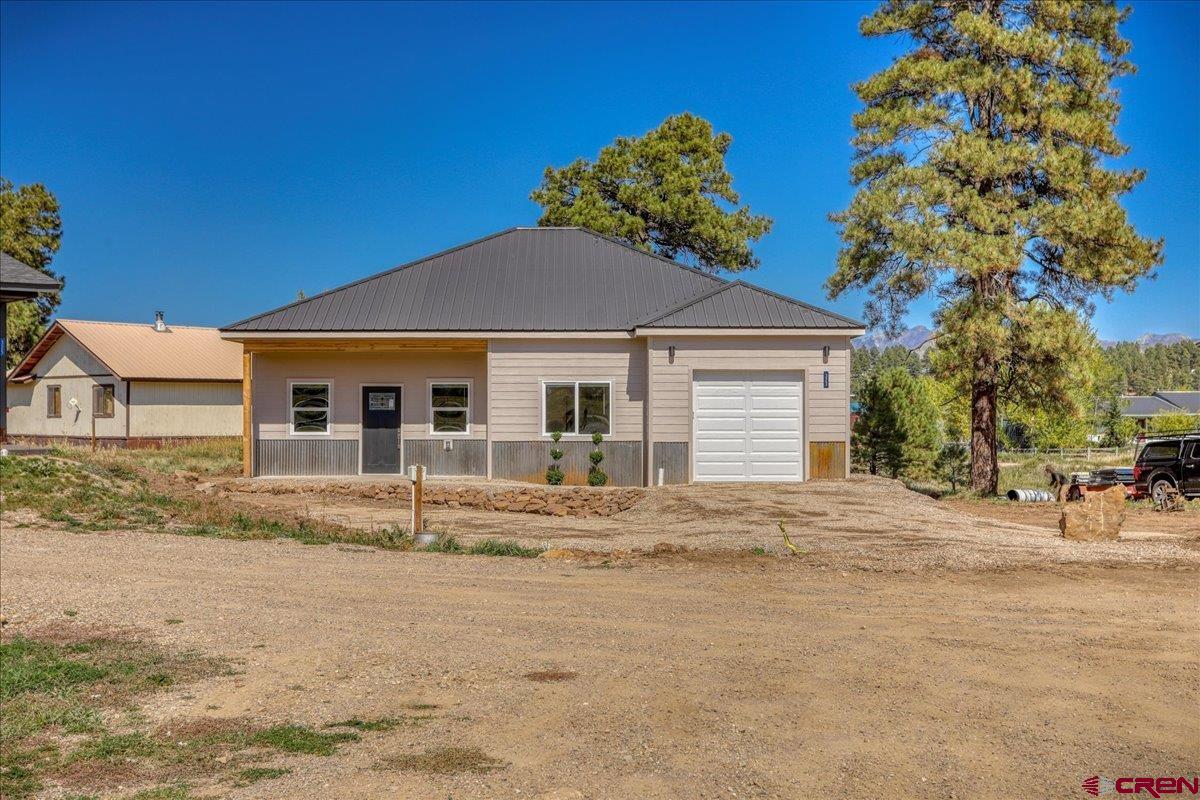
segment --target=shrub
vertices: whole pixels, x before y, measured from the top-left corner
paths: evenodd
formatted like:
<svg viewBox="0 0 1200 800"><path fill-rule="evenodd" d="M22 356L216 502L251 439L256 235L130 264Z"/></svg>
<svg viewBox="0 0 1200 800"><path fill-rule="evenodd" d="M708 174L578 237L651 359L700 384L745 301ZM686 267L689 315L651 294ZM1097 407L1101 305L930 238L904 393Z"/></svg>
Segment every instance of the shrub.
<svg viewBox="0 0 1200 800"><path fill-rule="evenodd" d="M562 431L555 431L551 433L551 439L554 444L550 450L550 455L552 459L552 464L547 468L545 477L548 485L561 485L566 477L558 463L564 455L563 450L557 446L561 439L562 435Z"/></svg>
<svg viewBox="0 0 1200 800"><path fill-rule="evenodd" d="M970 454L969 449L964 443L952 442L945 444L939 453L935 462L935 469L940 478L950 484L951 491L955 492L960 484L966 484L970 476Z"/></svg>
<svg viewBox="0 0 1200 800"><path fill-rule="evenodd" d="M598 432L592 434L592 442L597 448L589 453L589 458L591 462L588 474L588 485L593 486L603 486L607 484L608 478L607 474L601 469L600 464L604 459L604 455L599 446L603 440L603 435Z"/></svg>

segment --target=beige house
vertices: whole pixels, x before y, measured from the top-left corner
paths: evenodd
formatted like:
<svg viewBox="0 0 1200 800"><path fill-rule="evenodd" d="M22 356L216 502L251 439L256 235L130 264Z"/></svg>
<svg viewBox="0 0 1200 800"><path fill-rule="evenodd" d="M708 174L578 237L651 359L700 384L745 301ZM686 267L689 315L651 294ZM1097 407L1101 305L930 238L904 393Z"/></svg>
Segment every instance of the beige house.
<svg viewBox="0 0 1200 800"><path fill-rule="evenodd" d="M256 476L399 474L410 464L424 464L433 475L463 475L544 482L553 431L562 432L563 466L570 484L585 480L593 433L603 434L604 469L616 485L704 481L793 481L847 474L850 340L864 332L864 324L739 281L727 281L579 228L510 229L225 327L222 336L243 345L245 471Z"/></svg>
<svg viewBox="0 0 1200 800"><path fill-rule="evenodd" d="M56 441L87 442L94 435L100 443L133 446L199 438L239 436L242 428L240 344L224 340L215 328L166 325L160 314L153 325L58 319L26 357L8 374L7 391L9 437L38 442Z"/></svg>

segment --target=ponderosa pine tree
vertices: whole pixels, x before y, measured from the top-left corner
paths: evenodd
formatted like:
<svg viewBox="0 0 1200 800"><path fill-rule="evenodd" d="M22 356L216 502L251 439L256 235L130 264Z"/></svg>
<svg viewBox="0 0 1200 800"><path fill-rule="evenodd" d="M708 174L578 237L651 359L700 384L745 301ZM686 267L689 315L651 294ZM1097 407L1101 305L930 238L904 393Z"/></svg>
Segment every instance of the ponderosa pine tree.
<svg viewBox="0 0 1200 800"><path fill-rule="evenodd" d="M0 177L0 250L25 264L59 280L63 280L49 266L60 245L62 231L58 201L44 185L36 183L17 187L9 180ZM33 346L44 332L50 317L62 300L58 292L12 303L8 307L6 330L7 348L5 369L15 366Z"/></svg>
<svg viewBox="0 0 1200 800"><path fill-rule="evenodd" d="M635 247L673 259L678 259L711 272L745 270L759 265L749 245L768 233L773 223L769 217L752 214L748 206L742 206L724 161L733 138L727 133L714 134L710 122L687 112L667 118L660 126L641 137L620 137L602 149L594 163L581 158L562 168L546 167L541 185L531 193L531 199L543 207L540 226L580 226L627 241Z"/></svg>
<svg viewBox="0 0 1200 800"><path fill-rule="evenodd" d="M866 107L855 116L853 181L859 188L848 209L835 215L844 244L827 288L833 298L854 287L870 290L867 322L895 328L911 300L931 292L938 297L939 345L971 401L972 488L984 494L995 494L998 478L996 444L998 403L1002 392L1039 398L1041 402L1068 402L1071 361L1089 340L1078 313L1091 314L1093 296L1129 288L1161 262L1162 243L1138 236L1118 200L1142 179L1143 171L1106 168L1104 160L1128 152L1113 132L1120 108L1113 80L1134 70L1117 27L1129 13L1110 0L890 0L860 23L864 36L904 35L913 46L890 66L854 88Z"/></svg>

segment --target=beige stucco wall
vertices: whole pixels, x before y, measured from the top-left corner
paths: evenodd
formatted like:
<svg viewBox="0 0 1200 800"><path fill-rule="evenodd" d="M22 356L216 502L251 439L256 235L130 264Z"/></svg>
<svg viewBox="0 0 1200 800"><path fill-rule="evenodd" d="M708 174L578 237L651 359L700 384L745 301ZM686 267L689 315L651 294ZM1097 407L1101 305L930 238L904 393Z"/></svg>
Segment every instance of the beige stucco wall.
<svg viewBox="0 0 1200 800"><path fill-rule="evenodd" d="M612 432L608 439L616 441L643 440L643 409L646 387L646 363L645 340L628 338L618 339L573 338L569 339L537 338L533 339L493 339L490 343L490 385L493 404L491 415L492 441L522 441L542 439L541 424L542 405L541 384L542 380L603 380L612 382ZM586 436L565 438L591 439Z"/></svg>
<svg viewBox="0 0 1200 800"><path fill-rule="evenodd" d="M806 387L804 428L807 441L847 441L849 430L849 390L850 338L845 336L777 337L740 336L664 336L650 337L652 398L651 405L653 440L663 442L690 442L692 373L699 370L804 370ZM827 370L830 374L830 387L824 389L822 374ZM831 350L828 363L824 363L822 349L827 344ZM676 348L674 360L668 355L671 346Z"/></svg>
<svg viewBox="0 0 1200 800"><path fill-rule="evenodd" d="M92 431L92 387L99 383L114 384L115 406L113 417L96 419L96 436L101 437L125 437L126 414L125 410L126 384L114 378L103 365L69 336L64 336L52 346L37 366L35 382L29 383L7 383L8 427L10 435L91 437ZM47 388L51 385L60 385L62 393L62 417L47 418ZM70 407L72 397L78 401L78 409Z"/></svg>
<svg viewBox="0 0 1200 800"><path fill-rule="evenodd" d="M180 436L240 436L242 431L242 403L240 382L158 382L134 381L130 383L129 435L135 437Z"/></svg>
<svg viewBox="0 0 1200 800"><path fill-rule="evenodd" d="M402 385L402 434L405 439L441 438L429 435L428 379L472 379L470 438L486 438L488 387L485 379L486 357L485 352L333 352L257 353L253 355L252 398L255 435L260 439L317 438L312 435L289 435L289 380L318 379L332 381L332 438L359 439L361 414L361 384Z"/></svg>

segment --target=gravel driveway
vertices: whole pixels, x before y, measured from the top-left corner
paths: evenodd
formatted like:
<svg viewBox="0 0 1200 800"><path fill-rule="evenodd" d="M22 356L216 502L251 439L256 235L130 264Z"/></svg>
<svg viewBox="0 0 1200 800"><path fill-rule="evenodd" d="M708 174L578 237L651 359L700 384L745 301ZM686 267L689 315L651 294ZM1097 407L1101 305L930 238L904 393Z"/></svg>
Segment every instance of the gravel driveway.
<svg viewBox="0 0 1200 800"><path fill-rule="evenodd" d="M1190 774L1198 756L1200 689L1200 581L1195 567L1115 568L1066 564L1050 570L923 570L889 570L869 558L864 569L849 569L847 552L823 549L805 558L635 559L610 569L587 563L388 552L359 547L302 545L289 540L239 542L142 533L78 534L7 526L0 538L0 600L12 631L31 631L73 609L76 623L126 626L164 644L242 660L241 675L216 678L158 696L146 711L152 723L208 716L309 723L394 714L415 704L437 705L433 721L366 736L333 757L295 756L292 775L238 789L198 786L197 792L237 798L693 798L1069 797L1089 774ZM493 772L435 775L396 770L387 760L442 745L477 747L505 765ZM523 676L536 670L576 673L559 682L536 682ZM927 532L913 530L916 551Z"/></svg>

